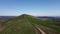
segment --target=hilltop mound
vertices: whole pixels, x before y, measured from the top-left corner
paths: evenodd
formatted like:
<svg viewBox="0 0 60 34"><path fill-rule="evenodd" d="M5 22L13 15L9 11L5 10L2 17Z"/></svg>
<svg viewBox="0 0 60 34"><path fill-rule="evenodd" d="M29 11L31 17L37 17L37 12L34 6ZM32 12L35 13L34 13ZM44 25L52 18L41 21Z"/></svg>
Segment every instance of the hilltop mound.
<svg viewBox="0 0 60 34"><path fill-rule="evenodd" d="M30 15L24 14L23 15L16 17L12 19L9 19L9 20L5 22L4 27L0 28L0 34L40 34L41 33L35 26L39 27L40 28L48 34L60 34L60 27L55 25L50 21L44 21L40 19L34 17Z"/></svg>
<svg viewBox="0 0 60 34"><path fill-rule="evenodd" d="M29 16L25 14L22 15L12 19L8 20L5 25L3 30L0 31L0 34L35 34L35 31L33 26L27 21L26 16Z"/></svg>

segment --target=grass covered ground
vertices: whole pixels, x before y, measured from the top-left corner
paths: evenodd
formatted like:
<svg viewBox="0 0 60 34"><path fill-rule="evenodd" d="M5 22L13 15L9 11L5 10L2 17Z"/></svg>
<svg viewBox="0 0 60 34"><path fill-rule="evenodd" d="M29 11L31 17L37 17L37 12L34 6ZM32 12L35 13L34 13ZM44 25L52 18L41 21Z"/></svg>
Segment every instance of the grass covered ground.
<svg viewBox="0 0 60 34"><path fill-rule="evenodd" d="M32 16L23 14L23 15L17 17L12 19L9 19L9 20L5 22L4 27L1 31L0 29L0 34L36 34L39 33L37 34L41 33L37 31L36 28L35 29L33 25L37 24L35 25L39 25L40 29L41 27L45 32L47 30L51 33L49 30L54 30L56 32L59 34L60 34L60 26L55 25L51 22L53 21L44 21L36 18ZM38 33L36 33L36 32L37 32ZM53 31L52 31L52 32L53 32Z"/></svg>

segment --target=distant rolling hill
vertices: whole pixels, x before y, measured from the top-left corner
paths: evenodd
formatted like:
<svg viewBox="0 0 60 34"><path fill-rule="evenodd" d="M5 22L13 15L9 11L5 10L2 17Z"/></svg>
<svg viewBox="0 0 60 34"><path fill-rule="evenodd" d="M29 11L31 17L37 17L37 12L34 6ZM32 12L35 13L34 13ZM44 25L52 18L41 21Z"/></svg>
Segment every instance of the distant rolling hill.
<svg viewBox="0 0 60 34"><path fill-rule="evenodd" d="M0 19L7 19L17 17L15 16L0 16Z"/></svg>
<svg viewBox="0 0 60 34"><path fill-rule="evenodd" d="M22 15L17 17L7 20L3 26L0 25L0 34L40 34L44 33L39 30L41 29L42 30L47 34L60 34L60 26L55 25L50 21L46 21L42 20L30 15L24 14Z"/></svg>
<svg viewBox="0 0 60 34"><path fill-rule="evenodd" d="M60 26L60 17L58 16L54 17L50 17L47 16L43 17L37 17L40 19L45 20L43 19L48 20L53 22L53 24Z"/></svg>
<svg viewBox="0 0 60 34"><path fill-rule="evenodd" d="M4 22L9 19L11 18L15 18L17 16L0 16L0 23L3 22Z"/></svg>

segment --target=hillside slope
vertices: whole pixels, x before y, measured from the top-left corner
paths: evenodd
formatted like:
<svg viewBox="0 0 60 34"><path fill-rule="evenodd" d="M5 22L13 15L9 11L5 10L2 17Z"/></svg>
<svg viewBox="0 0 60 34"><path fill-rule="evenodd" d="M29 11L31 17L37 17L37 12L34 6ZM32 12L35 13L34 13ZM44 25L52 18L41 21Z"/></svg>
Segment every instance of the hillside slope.
<svg viewBox="0 0 60 34"><path fill-rule="evenodd" d="M36 34L35 28L27 21L24 14L22 15L17 17L9 20L7 21L3 29L4 30L0 30L0 34Z"/></svg>
<svg viewBox="0 0 60 34"><path fill-rule="evenodd" d="M40 19L33 17L29 16L31 17L28 16L26 17L28 21L34 25L38 26L39 27L44 30L47 34L60 34L60 26L58 26L54 24L52 23L54 22L48 21L40 20Z"/></svg>
<svg viewBox="0 0 60 34"><path fill-rule="evenodd" d="M50 21L44 21L37 18L29 15L23 14L23 15L17 17L16 18L10 19L9 20L5 22L4 27L0 28L0 34L40 34L41 32L39 31L40 29L39 30L36 27L41 28L41 30L42 30L48 34L60 34L60 27L59 26L57 26L51 23ZM35 26L37 26L35 27Z"/></svg>

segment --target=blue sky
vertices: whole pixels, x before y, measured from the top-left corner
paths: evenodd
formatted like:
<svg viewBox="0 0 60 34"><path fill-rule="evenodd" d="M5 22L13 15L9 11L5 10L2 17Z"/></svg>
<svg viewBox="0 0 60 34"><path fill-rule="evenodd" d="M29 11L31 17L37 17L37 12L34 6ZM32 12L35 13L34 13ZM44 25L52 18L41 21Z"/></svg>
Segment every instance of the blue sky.
<svg viewBox="0 0 60 34"><path fill-rule="evenodd" d="M60 16L60 0L0 0L0 16L17 16L23 14L28 14L36 16Z"/></svg>

